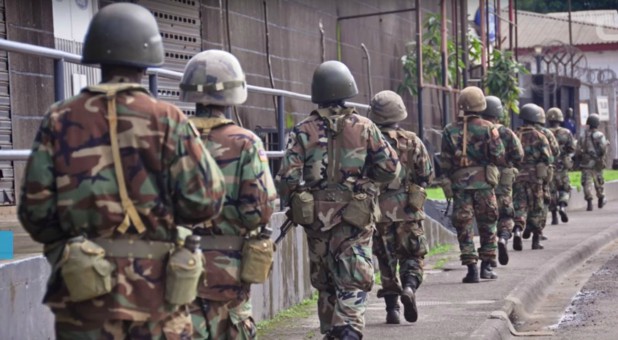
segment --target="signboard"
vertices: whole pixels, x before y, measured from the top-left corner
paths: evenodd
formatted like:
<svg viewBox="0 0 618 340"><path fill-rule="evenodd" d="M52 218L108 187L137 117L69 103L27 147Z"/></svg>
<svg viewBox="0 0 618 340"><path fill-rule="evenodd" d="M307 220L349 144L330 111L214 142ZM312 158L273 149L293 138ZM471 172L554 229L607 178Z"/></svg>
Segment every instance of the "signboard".
<svg viewBox="0 0 618 340"><path fill-rule="evenodd" d="M600 121L609 121L609 106L608 97L606 96L597 96L596 98L597 102L597 106L598 112L600 119Z"/></svg>
<svg viewBox="0 0 618 340"><path fill-rule="evenodd" d="M581 126L585 126L589 115L589 107L587 102L580 102L579 104L580 120L580 124Z"/></svg>

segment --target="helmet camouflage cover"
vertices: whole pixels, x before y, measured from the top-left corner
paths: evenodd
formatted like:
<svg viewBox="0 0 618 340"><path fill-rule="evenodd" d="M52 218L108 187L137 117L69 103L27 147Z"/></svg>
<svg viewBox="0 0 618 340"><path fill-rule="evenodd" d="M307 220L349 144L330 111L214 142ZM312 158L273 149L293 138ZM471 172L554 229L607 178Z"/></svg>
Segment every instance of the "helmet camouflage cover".
<svg viewBox="0 0 618 340"><path fill-rule="evenodd" d="M372 99L370 105L371 106L368 114L369 118L377 125L384 125L396 123L404 120L407 116L407 112L402 98L396 93L389 90L378 92Z"/></svg>
<svg viewBox="0 0 618 340"><path fill-rule="evenodd" d="M235 56L225 51L212 49L197 53L186 65L180 85L180 100L186 102L191 102L212 105L229 106L243 104L247 98L247 87L245 79L245 75L239 62Z"/></svg>
<svg viewBox="0 0 618 340"><path fill-rule="evenodd" d="M562 112L559 108L553 107L547 111L546 115L546 119L551 122L553 121L562 122L564 121L564 116Z"/></svg>
<svg viewBox="0 0 618 340"><path fill-rule="evenodd" d="M482 90L475 86L468 86L461 91L459 96L458 103L459 109L465 112L473 112L480 113L486 109L486 102L485 97Z"/></svg>

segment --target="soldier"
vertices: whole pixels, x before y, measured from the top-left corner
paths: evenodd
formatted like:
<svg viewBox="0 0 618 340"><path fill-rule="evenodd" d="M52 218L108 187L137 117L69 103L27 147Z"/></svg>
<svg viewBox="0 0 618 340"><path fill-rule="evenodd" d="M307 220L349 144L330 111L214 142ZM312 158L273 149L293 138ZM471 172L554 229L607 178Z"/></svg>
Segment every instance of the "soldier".
<svg viewBox="0 0 618 340"><path fill-rule="evenodd" d="M498 259L501 265L507 265L509 260L507 246L508 241L511 235L514 225L514 214L512 190L512 186L518 172L517 167L523 158L524 155L522 146L516 134L509 128L499 123L499 120L503 118L504 111L500 98L493 96L487 96L486 99L487 108L480 114L483 118L495 124L498 130L501 140L505 147L505 155L507 166L499 168L500 172L500 182L495 189L495 193L497 198L499 215L497 237L498 235Z"/></svg>
<svg viewBox="0 0 618 340"><path fill-rule="evenodd" d="M291 212L307 211L306 220L298 222L294 217L294 222L305 227L309 248L310 268L312 285L319 291L318 310L321 331L329 339L362 339L367 292L371 290L373 283L372 244L373 224L378 218L379 208L377 204L378 184L393 181L400 167L396 152L384 139L376 125L368 119L357 114L355 110L345 106L344 100L355 96L358 92L353 76L345 65L337 61L326 61L318 66L313 75L311 100L319 105L309 116L294 127L288 137L287 148L277 179L279 192L282 200L291 202Z"/></svg>
<svg viewBox="0 0 618 340"><path fill-rule="evenodd" d="M423 261L428 249L422 225L424 217L423 207L425 196L424 189L433 177L431 158L422 142L414 133L400 128L397 124L406 118L407 114L403 101L399 95L392 91L382 91L375 95L371 101L371 108L369 112L369 118L378 125L384 137L397 152L402 168L396 179L390 183L382 185L379 199L382 218L376 225L377 231L374 235L374 252L378 260L383 288L378 291L378 296L385 299L387 316L386 324L399 324L399 295L404 306L404 317L409 322L416 322L418 317L415 294L423 280ZM399 279L397 275L397 267L399 267Z"/></svg>
<svg viewBox="0 0 618 340"><path fill-rule="evenodd" d="M193 299L201 271L201 255L193 251L196 239L190 235L186 249L175 247L175 241L182 238L180 224L200 223L215 216L222 208L224 189L223 176L184 114L175 106L155 99L139 84L148 66L161 66L164 61L163 45L155 19L148 10L135 4L119 3L104 7L92 19L85 39L82 62L86 64L101 64L102 84L85 88L76 96L52 105L42 121L26 169L18 211L20 221L35 241L45 244L45 253L52 266L52 273L44 301L55 315L56 338L60 339L189 338L192 332L188 303Z"/></svg>
<svg viewBox="0 0 618 340"><path fill-rule="evenodd" d="M209 50L197 54L187 64L180 85L180 100L196 103L196 117L190 118L198 130L205 145L217 162L225 178L226 197L222 213L206 228L196 228L193 232L202 235L202 249L205 259L205 274L198 288L198 297L191 307L194 330L193 339L255 339L257 330L251 316L250 283L241 281L242 251L245 238L256 239L270 237L266 226L273 212L276 192L264 148L260 139L252 132L236 125L224 115L232 106L243 104L248 96L244 73L238 60L230 53L218 50Z"/></svg>
<svg viewBox="0 0 618 340"><path fill-rule="evenodd" d="M482 260L480 278L496 280L497 276L491 268L496 256L496 224L498 217L498 206L493 188L498 184L499 174L498 166L506 166L504 145L501 141L497 128L492 123L481 118L479 114L486 109L485 97L481 89L472 85L461 91L458 101L459 109L464 111L463 119L445 127L442 137L441 164L444 171L450 179L454 202L452 220L453 224L457 231L462 264L468 266L468 274L463 278L462 283L479 283L479 275L477 264L478 258ZM477 221L481 245L477 255L473 238L473 217Z"/></svg>
<svg viewBox="0 0 618 340"><path fill-rule="evenodd" d="M582 169L581 182L587 204L587 211L593 211L592 198L593 200L592 188L593 182L598 200L598 207L602 208L606 203L603 184L604 186L603 170L605 167L605 157L607 153L608 141L602 132L598 130L600 122L599 115L595 113L591 113L586 122L588 127L583 136L579 138L577 146L576 157L579 161L580 168Z"/></svg>
<svg viewBox="0 0 618 340"><path fill-rule="evenodd" d="M559 108L553 107L548 110L547 115L547 119L549 122L551 131L556 138L560 147L560 156L554 159L555 169L553 179L550 185L551 198L549 208L552 214L552 225L558 224L558 212L563 223L568 222L568 216L566 210L570 197L570 193L571 187L568 172L573 166L572 156L575 150L575 142L573 136L569 130L560 126L564 121L564 117L562 112Z"/></svg>
<svg viewBox="0 0 618 340"><path fill-rule="evenodd" d="M543 120L542 109L534 104L525 104L520 111L520 117L525 124L516 131L524 150L524 157L519 168L519 173L513 187L513 199L515 214L514 222L515 224L514 231L513 250L522 251L522 230L527 229L533 234L532 249L544 249L540 242L540 236L544 227L544 213L545 199L543 186L549 175L549 167L553 162L553 157L550 148L550 144L546 136L535 127Z"/></svg>

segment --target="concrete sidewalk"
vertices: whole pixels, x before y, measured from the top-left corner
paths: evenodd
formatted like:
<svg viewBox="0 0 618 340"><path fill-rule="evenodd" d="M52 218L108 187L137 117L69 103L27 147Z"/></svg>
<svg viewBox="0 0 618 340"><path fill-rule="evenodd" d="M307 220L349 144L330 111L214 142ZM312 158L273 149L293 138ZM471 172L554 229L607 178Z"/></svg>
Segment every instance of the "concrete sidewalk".
<svg viewBox="0 0 618 340"><path fill-rule="evenodd" d="M510 334L507 321L494 318L490 319L490 315L499 316L498 310L505 315L527 312L522 304L530 304L543 297L548 292L544 288L550 285L554 280L570 270L600 249L618 238L618 203L614 201L601 210L595 208L594 212L576 211L570 213L570 223L556 226L548 226L545 233L550 239L544 243L546 249L534 251L530 250L530 240L524 240L524 251L515 253L509 243L510 262L508 266L499 266L496 271L500 277L494 281L483 280L478 284L462 284L461 280L467 271L459 263L457 250L448 254L449 259L442 268L433 270L429 268L434 259L430 259L425 281L417 294L420 315L418 322L413 324L405 323L393 326L384 324L385 315L383 300L376 299L376 286L370 296L366 318L365 339L407 339L411 338L434 339L449 339L466 338L489 339L509 338ZM308 319L296 320L263 337L265 339L320 339L318 317L314 315Z"/></svg>

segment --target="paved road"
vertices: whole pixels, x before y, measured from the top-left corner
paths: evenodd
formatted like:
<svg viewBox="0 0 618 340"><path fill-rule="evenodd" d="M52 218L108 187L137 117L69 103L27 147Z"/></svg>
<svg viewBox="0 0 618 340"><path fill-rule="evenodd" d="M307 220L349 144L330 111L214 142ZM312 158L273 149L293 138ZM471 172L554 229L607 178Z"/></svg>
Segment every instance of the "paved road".
<svg viewBox="0 0 618 340"><path fill-rule="evenodd" d="M570 213L570 223L556 226L548 226L545 233L550 239L544 242L546 249L531 251L530 240L524 240L524 251L518 252L510 251L511 261L508 266L495 269L500 277L494 281L483 280L480 284L461 284L461 279L465 274L465 268L459 264L457 252L453 252L446 255L449 259L441 270L428 270L424 284L417 293L420 317L417 323L393 326L384 324L385 315L383 302L375 297L375 289L370 298L366 318L365 339L452 339L467 338L485 322L492 311L499 310L504 306L506 297L520 287L523 282L547 270L551 261L588 239L606 230L612 225L617 223L618 203L613 201L603 209L592 212L578 211ZM289 322L287 326L263 337L267 339L320 339L316 315L306 319ZM566 272L573 268L559 268ZM436 259L430 259L430 263L435 263ZM582 338L596 338L586 336Z"/></svg>

